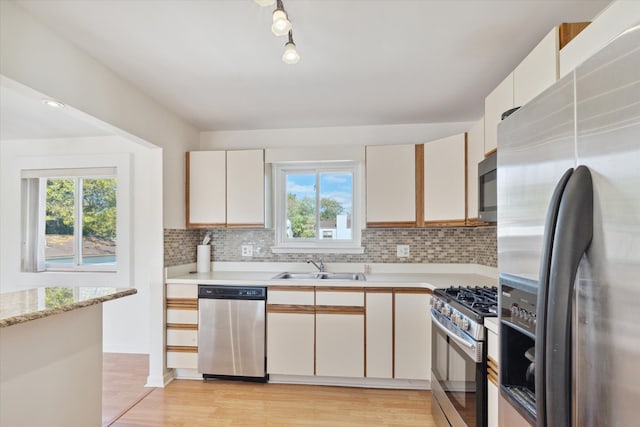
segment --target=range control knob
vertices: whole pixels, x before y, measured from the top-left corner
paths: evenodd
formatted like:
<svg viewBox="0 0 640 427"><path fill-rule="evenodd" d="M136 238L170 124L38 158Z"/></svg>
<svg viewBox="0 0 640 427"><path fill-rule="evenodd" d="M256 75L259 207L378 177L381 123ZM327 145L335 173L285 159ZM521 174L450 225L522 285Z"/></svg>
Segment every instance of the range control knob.
<svg viewBox="0 0 640 427"><path fill-rule="evenodd" d="M445 314L446 316L450 316L452 311L450 306L448 305L446 305L445 310Z"/></svg>
<svg viewBox="0 0 640 427"><path fill-rule="evenodd" d="M470 325L468 319L464 318L462 321L462 326L461 324L462 329L467 330L469 329Z"/></svg>

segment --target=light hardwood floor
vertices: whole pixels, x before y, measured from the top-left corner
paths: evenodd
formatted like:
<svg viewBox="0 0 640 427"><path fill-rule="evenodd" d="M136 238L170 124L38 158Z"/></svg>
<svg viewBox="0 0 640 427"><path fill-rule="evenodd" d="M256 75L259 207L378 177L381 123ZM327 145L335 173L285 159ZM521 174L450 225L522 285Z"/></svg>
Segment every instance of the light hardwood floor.
<svg viewBox="0 0 640 427"><path fill-rule="evenodd" d="M148 373L148 355L140 354L103 353L103 388L102 411L102 426L107 427L137 402L154 389L144 387Z"/></svg>
<svg viewBox="0 0 640 427"><path fill-rule="evenodd" d="M147 389L152 391L110 425L117 427L154 426L188 427L209 426L342 426L348 427L367 426L413 426L434 427L431 415L431 396L429 391L371 389L273 384L262 384L222 381L175 380L165 388Z"/></svg>

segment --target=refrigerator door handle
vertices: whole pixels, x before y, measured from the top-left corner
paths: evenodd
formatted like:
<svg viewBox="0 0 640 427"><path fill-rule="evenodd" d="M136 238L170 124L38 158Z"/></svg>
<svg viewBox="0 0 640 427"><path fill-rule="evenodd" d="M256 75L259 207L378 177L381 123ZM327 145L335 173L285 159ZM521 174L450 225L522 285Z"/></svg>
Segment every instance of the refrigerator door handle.
<svg viewBox="0 0 640 427"><path fill-rule="evenodd" d="M536 404L536 409L537 427L546 427L545 421L546 417L545 400L545 373L546 369L545 362L545 352L547 304L547 291L549 283L549 273L555 232L560 204L566 186L575 169L571 168L565 172L556 185L549 204L545 220L544 232L539 275L540 282L538 287L536 317L535 376Z"/></svg>
<svg viewBox="0 0 640 427"><path fill-rule="evenodd" d="M587 167L579 166L571 176L566 186L561 199L553 245L549 275L549 285L547 299L545 354L544 363L549 367L553 367L553 371L546 369L544 373L546 385L545 392L546 420L544 425L551 427L572 425L572 333L571 329L572 315L572 298L579 263L589 246L593 236L593 188L591 174Z"/></svg>

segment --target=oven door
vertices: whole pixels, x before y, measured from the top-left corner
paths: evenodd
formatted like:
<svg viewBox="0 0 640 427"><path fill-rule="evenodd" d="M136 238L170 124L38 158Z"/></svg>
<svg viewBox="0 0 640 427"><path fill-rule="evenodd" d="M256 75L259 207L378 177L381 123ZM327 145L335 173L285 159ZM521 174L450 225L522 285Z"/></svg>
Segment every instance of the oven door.
<svg viewBox="0 0 640 427"><path fill-rule="evenodd" d="M440 408L444 413L451 427L486 427L487 423L486 370L486 353L482 342L476 341L467 335L460 336L448 329L451 322L435 310L432 310L432 320L434 327L432 331L432 388L433 396Z"/></svg>

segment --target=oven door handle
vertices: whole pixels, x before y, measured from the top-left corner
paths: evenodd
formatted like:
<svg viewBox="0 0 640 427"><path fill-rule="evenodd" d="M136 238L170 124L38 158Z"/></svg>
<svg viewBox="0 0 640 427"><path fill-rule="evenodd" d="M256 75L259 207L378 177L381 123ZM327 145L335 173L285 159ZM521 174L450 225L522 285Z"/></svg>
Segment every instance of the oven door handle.
<svg viewBox="0 0 640 427"><path fill-rule="evenodd" d="M468 356L473 359L474 363L478 363L482 361L482 354L481 343L477 342L472 343L467 341L460 337L451 333L446 326L442 324L438 318L436 318L431 312L431 318L433 323L455 342L460 345Z"/></svg>

